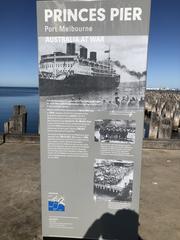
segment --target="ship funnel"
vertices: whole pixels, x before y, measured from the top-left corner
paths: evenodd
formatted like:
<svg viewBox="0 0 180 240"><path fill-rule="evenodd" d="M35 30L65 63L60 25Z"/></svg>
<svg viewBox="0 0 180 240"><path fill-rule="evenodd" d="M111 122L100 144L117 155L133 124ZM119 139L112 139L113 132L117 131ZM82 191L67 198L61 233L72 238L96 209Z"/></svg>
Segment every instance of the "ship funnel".
<svg viewBox="0 0 180 240"><path fill-rule="evenodd" d="M92 61L96 62L97 60L97 53L95 52L90 52L90 61Z"/></svg>
<svg viewBox="0 0 180 240"><path fill-rule="evenodd" d="M67 43L66 54L69 55L75 55L75 43Z"/></svg>
<svg viewBox="0 0 180 240"><path fill-rule="evenodd" d="M88 53L87 49L88 48L86 48L82 46L81 45L80 52L80 57L84 59L87 59L87 51Z"/></svg>

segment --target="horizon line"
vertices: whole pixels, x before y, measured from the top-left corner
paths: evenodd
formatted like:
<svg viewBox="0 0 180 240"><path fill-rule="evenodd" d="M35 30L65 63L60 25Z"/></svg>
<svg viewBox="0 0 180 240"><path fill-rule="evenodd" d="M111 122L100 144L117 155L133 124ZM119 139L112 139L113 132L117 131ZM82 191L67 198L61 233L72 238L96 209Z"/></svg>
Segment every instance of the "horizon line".
<svg viewBox="0 0 180 240"><path fill-rule="evenodd" d="M147 85L146 90L180 90L180 88L178 87L152 87L148 86ZM38 88L39 90L39 86L0 86L0 88Z"/></svg>

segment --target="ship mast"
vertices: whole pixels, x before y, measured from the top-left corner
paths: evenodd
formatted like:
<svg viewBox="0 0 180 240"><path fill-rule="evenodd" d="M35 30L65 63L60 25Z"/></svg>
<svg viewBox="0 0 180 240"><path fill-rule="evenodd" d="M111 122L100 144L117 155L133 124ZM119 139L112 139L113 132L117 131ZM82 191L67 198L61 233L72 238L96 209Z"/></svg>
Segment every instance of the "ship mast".
<svg viewBox="0 0 180 240"><path fill-rule="evenodd" d="M111 72L112 69L111 62L111 48L109 44L108 57L108 64Z"/></svg>
<svg viewBox="0 0 180 240"><path fill-rule="evenodd" d="M109 44L109 49L104 51L106 52L104 53L108 53L108 66L110 66L110 62L111 58L110 52L111 52L110 46Z"/></svg>
<svg viewBox="0 0 180 240"><path fill-rule="evenodd" d="M111 53L110 45L109 44L108 57L109 65L110 63L111 58L110 51Z"/></svg>
<svg viewBox="0 0 180 240"><path fill-rule="evenodd" d="M56 68L56 54L54 52L54 77L56 78L57 69Z"/></svg>

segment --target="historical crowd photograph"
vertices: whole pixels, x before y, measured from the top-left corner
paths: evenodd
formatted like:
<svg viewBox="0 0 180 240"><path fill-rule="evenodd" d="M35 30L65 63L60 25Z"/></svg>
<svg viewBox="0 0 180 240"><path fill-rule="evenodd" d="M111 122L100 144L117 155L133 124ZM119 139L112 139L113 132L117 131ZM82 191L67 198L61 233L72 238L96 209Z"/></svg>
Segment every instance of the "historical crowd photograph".
<svg viewBox="0 0 180 240"><path fill-rule="evenodd" d="M111 120L108 119L104 120L96 120L95 123L95 131L94 140L95 142L110 143L124 143L133 144L135 143L136 127L136 122L133 120Z"/></svg>
<svg viewBox="0 0 180 240"><path fill-rule="evenodd" d="M132 201L133 176L133 170L134 164L132 161L112 160L101 159L97 159L95 160L94 169L94 199L97 200L111 201L128 202Z"/></svg>
<svg viewBox="0 0 180 240"><path fill-rule="evenodd" d="M78 107L95 108L95 110L114 110L141 109L144 105L144 94L146 82L146 65L147 43L147 37L143 36L128 36L110 37L106 36L101 38L98 42L94 36L94 42L88 40L80 44L82 36L69 42L70 39L63 40L63 38L59 38L59 39L52 37L51 41L44 37L39 37L39 84L41 96L52 96L56 98L66 100L71 102L72 106L78 103Z"/></svg>

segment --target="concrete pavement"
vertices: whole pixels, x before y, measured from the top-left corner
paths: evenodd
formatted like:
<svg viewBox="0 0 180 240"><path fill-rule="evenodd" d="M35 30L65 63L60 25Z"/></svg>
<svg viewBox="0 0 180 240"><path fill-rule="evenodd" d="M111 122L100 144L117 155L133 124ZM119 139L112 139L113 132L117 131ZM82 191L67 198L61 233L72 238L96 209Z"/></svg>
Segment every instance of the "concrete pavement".
<svg viewBox="0 0 180 240"><path fill-rule="evenodd" d="M0 240L41 240L41 214L40 191L40 161L39 144L26 144L11 143L0 145L0 217ZM145 240L175 240L180 239L180 150L157 150L143 149L142 175L140 209L140 236Z"/></svg>

